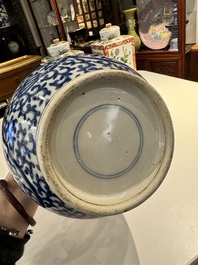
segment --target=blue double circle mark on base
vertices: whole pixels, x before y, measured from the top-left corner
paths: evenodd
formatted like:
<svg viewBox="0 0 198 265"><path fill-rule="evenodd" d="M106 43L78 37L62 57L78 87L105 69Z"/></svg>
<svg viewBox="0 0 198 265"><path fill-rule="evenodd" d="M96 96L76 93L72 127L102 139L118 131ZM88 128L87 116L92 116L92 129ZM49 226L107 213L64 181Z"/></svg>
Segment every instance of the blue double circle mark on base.
<svg viewBox="0 0 198 265"><path fill-rule="evenodd" d="M81 166L85 171L93 176L100 178L107 179L119 177L129 172L135 165L139 159L141 155L143 147L143 133L141 125L137 117L128 109L122 106L114 104L104 104L96 107L88 111L81 119L77 125L77 126L74 133L73 142L73 146L75 155L77 160ZM92 114L98 112L96 111L103 110L104 109L115 109L123 111L127 114L128 114L135 124L136 124L139 135L139 145L137 153L135 157L131 162L129 166L119 172L112 174L105 174L105 175L98 172L96 172L89 168L84 162L80 154L79 150L79 146L78 142L79 136L80 131L84 123Z"/></svg>

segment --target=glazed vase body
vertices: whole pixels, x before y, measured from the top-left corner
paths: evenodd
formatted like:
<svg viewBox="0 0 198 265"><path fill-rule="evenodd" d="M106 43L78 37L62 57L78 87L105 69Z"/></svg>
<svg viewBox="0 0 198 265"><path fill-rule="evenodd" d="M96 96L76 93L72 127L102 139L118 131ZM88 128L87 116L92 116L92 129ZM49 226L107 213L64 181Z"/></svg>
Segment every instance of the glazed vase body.
<svg viewBox="0 0 198 265"><path fill-rule="evenodd" d="M67 217L78 218L91 218L117 214L130 210L144 201L158 188L165 176L170 165L173 149L173 130L169 113L163 101L156 91L133 69L125 64L109 58L90 55L77 55L62 58L43 65L28 76L20 85L14 94L6 111L2 126L3 151L9 168L14 178L28 196L34 200L41 206L53 212Z"/></svg>
<svg viewBox="0 0 198 265"><path fill-rule="evenodd" d="M135 17L135 13L137 9L138 8L133 8L129 9L123 10L123 12L126 18L128 30L128 35L130 35L134 36L135 44L135 50L138 51L139 51L139 50L141 46L141 40L137 33L135 28L136 24Z"/></svg>

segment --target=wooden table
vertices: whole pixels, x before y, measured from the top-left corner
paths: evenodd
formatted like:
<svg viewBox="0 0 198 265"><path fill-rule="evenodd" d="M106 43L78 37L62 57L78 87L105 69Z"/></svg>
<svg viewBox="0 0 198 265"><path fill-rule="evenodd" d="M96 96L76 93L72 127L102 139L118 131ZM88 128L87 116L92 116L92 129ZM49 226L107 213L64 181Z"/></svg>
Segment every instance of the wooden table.
<svg viewBox="0 0 198 265"><path fill-rule="evenodd" d="M189 78L190 80L198 82L198 43L196 44L191 48L190 59L190 76Z"/></svg>
<svg viewBox="0 0 198 265"><path fill-rule="evenodd" d="M39 66L41 61L41 57L37 55L27 55L2 63L0 63L0 102L4 101L10 98L23 79L35 68Z"/></svg>

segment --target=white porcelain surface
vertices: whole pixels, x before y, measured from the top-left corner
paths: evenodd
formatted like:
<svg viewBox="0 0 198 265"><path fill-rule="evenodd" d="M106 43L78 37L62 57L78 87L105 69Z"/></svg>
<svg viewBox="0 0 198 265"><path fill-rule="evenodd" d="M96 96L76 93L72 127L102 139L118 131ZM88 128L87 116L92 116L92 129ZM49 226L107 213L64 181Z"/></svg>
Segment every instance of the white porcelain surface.
<svg viewBox="0 0 198 265"><path fill-rule="evenodd" d="M57 25L58 23L57 17L54 11L50 11L49 13L48 11L47 17L47 21L49 24L50 25Z"/></svg>
<svg viewBox="0 0 198 265"><path fill-rule="evenodd" d="M175 38L170 41L170 46L169 51L178 51L178 38Z"/></svg>
<svg viewBox="0 0 198 265"><path fill-rule="evenodd" d="M119 35L121 36L108 40L104 41L98 40L96 41L91 44L91 49L93 54L102 55L115 59L124 63L128 65L134 69L136 69L136 65L135 46L135 41L133 36L125 35Z"/></svg>
<svg viewBox="0 0 198 265"><path fill-rule="evenodd" d="M60 41L60 42L53 44L52 44L48 47L47 48L49 55L53 57L63 54L69 51L70 47L69 42L65 41Z"/></svg>
<svg viewBox="0 0 198 265"><path fill-rule="evenodd" d="M108 23L104 28L99 31L100 39L100 40L104 41L112 39L116 37L119 37L120 35L120 27L116 25L111 26L113 25L110 23Z"/></svg>

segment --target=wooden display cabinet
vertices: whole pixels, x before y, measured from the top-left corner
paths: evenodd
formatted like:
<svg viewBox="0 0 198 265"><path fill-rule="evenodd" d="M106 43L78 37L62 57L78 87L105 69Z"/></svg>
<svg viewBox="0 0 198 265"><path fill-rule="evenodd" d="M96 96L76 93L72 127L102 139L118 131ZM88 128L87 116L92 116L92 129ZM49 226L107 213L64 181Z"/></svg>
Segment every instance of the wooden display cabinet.
<svg viewBox="0 0 198 265"><path fill-rule="evenodd" d="M136 64L138 70L145 70L176 77L185 78L185 59L186 55L185 42L186 16L186 0L172 0L177 8L177 29L176 27L178 42L178 50L174 51L169 51L169 45L162 49L152 49L142 45L140 50L136 54ZM100 25L99 15L95 16L98 19L97 30L99 30L103 23L112 22L112 24L117 24L123 28L123 10L121 9L125 7L124 3L128 3L127 0L109 0L108 3L111 7L111 15L108 16L109 21L107 21L107 16L104 15L104 22L103 19ZM58 22L58 26L60 34L63 40L68 38L65 33L65 26L61 18L60 13L60 9L57 4L63 0L46 0L46 2L50 2L57 16ZM101 15L101 10L105 11L106 10L105 6L108 0L87 0L85 1L90 4L88 6L90 10L91 4L94 4L95 7L100 7L100 5L96 3L101 3L102 9L100 10L98 9ZM76 5L81 4L85 2L84 0L73 0L73 4L75 8L76 12L76 17L78 17L78 10L76 10ZM139 5L141 1L147 4L151 1L159 3L159 0L138 0L135 2ZM139 22L137 18L136 24L137 26L136 31L138 31ZM93 20L90 20L92 24L91 30L93 30L94 26ZM83 13L83 19L86 20L86 15L87 14ZM165 3L170 0L164 1L166 2L161 1L160 3Z"/></svg>
<svg viewBox="0 0 198 265"><path fill-rule="evenodd" d="M186 0L171 0L176 3L177 9L177 25L178 51L169 51L169 44L166 48L155 50L142 45L140 50L136 54L136 62L138 70L145 70L176 77L185 78L185 58L187 53L185 45L186 18ZM130 8L129 0L111 0L112 9L113 15L114 20L112 22L122 27L123 25L123 16L122 11L126 8ZM142 3L146 5L151 1L159 3L159 0L133 0L132 3L138 7ZM139 25L139 15L136 18L136 31L139 35L138 29ZM163 2L167 4L167 1Z"/></svg>
<svg viewBox="0 0 198 265"><path fill-rule="evenodd" d="M178 26L177 30L178 42L178 51L169 51L167 47L161 50L154 50L142 47L136 54L137 70L145 70L176 77L185 78L185 53L186 55L185 46L185 39L186 17L186 0L178 0L177 7L177 22Z"/></svg>
<svg viewBox="0 0 198 265"><path fill-rule="evenodd" d="M103 27L105 26L105 9L107 5L106 5L108 1L100 0L72 0L72 3L74 7L76 20L78 29L86 29L86 34L91 35L91 36L96 34L97 35L99 30ZM65 26L68 26L63 24L61 13L61 7L60 3L64 0L51 0L52 5L57 17L60 30L63 41L64 40L68 39L65 33Z"/></svg>

